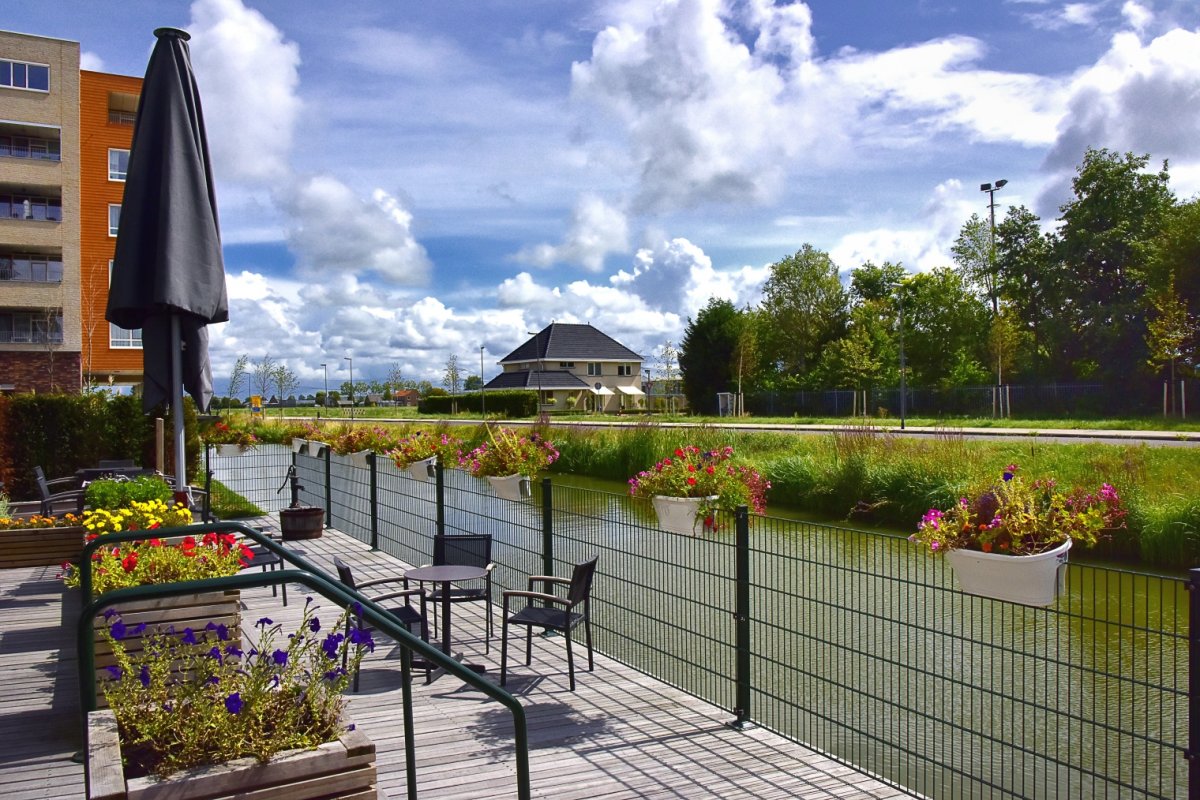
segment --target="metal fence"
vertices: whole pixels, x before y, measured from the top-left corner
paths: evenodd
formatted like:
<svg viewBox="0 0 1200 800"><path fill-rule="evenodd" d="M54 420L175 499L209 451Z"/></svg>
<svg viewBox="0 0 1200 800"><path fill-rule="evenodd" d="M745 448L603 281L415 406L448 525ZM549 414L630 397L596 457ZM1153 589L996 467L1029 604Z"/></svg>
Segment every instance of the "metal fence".
<svg viewBox="0 0 1200 800"><path fill-rule="evenodd" d="M416 481L381 457L364 470L335 455L322 458L295 456L308 502L326 508L333 526L413 564L429 563L437 534L492 533L495 591L524 587L525 575L547 572L566 575L572 563L600 555L592 609L598 650L730 711L733 723L763 725L924 796L943 798L1198 798L1200 791L1189 791L1188 740L1192 696L1188 681L1200 671L1189 657L1190 599L1199 601L1200 569L1187 580L1081 563L1069 564L1067 594L1049 608L1033 608L958 592L948 567L894 536L768 517L722 517L715 535L693 538L659 531L649 504L620 495L541 482L528 502L501 501L479 480L457 470L439 471L438 480Z"/></svg>

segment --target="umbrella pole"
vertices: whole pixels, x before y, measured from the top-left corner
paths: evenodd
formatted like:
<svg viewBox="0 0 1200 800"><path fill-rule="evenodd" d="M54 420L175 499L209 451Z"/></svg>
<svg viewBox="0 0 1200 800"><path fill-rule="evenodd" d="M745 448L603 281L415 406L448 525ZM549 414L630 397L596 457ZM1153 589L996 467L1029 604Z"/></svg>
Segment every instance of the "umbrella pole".
<svg viewBox="0 0 1200 800"><path fill-rule="evenodd" d="M191 499L186 478L184 414L183 397L182 349L180 323L178 314L171 314L171 363L172 385L172 415L174 427L174 453L176 473L175 501L191 507Z"/></svg>

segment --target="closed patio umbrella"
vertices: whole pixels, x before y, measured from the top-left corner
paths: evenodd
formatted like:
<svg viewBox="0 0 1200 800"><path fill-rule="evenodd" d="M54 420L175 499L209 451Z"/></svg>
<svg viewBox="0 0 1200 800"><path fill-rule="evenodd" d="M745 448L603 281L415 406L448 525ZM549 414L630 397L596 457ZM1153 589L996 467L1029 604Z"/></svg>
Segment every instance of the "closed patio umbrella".
<svg viewBox="0 0 1200 800"><path fill-rule="evenodd" d="M177 495L187 490L183 419L183 391L185 387L201 412L206 411L213 392L206 325L229 320L215 193L199 95L192 72L186 31L164 27L155 31L157 41L149 61L138 106L114 258L106 318L120 327L143 330L144 385L143 408L148 413L169 400L173 416Z"/></svg>

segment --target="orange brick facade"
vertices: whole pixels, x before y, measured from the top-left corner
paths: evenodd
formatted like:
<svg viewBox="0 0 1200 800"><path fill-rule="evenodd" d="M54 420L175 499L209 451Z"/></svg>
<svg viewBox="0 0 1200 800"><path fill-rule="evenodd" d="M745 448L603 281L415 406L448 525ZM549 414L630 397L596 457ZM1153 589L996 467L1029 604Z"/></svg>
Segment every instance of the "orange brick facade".
<svg viewBox="0 0 1200 800"><path fill-rule="evenodd" d="M110 347L110 327L104 316L108 296L109 264L114 254L116 239L109 232L109 206L121 204L125 183L109 179L109 149L129 150L133 132L131 106L141 90L142 79L87 71L80 71L80 194L82 198L80 224L80 293L82 332L81 355L83 375L98 383L107 382L111 376L118 383L140 382L143 361L141 348Z"/></svg>

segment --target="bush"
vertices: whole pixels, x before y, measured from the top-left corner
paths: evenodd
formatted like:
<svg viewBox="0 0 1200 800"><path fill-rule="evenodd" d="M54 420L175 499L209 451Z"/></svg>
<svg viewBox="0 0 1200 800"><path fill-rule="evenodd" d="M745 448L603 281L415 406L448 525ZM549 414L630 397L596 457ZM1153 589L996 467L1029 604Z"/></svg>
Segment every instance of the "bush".
<svg viewBox="0 0 1200 800"><path fill-rule="evenodd" d="M455 407L461 412L482 413L485 402L489 417L516 418L533 416L537 414L537 392L525 390L513 390L511 391L490 391L486 393L486 402L483 393L474 393L450 396L431 395L422 399L418 405L418 414L450 414Z"/></svg>

